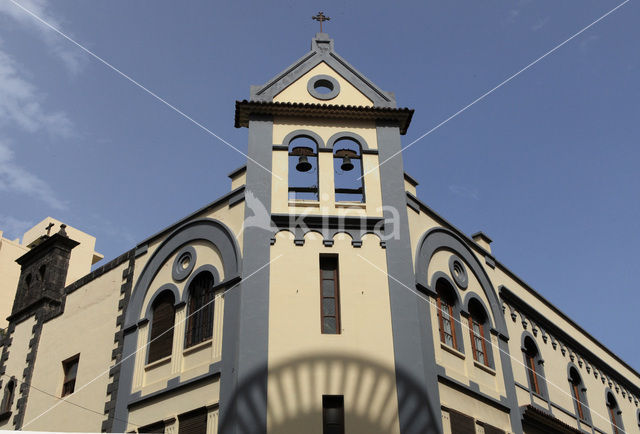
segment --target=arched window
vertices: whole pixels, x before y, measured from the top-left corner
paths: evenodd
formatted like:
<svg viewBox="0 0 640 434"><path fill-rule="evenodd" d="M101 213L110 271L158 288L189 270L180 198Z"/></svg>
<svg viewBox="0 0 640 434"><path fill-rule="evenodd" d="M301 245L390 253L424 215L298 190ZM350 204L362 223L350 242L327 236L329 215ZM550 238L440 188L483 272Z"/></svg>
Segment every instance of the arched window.
<svg viewBox="0 0 640 434"><path fill-rule="evenodd" d="M333 156L334 166L335 202L343 201L360 202L365 202L364 182L362 164L362 154L360 145L355 141L349 138L342 138L334 142L333 148L334 152Z"/></svg>
<svg viewBox="0 0 640 434"><path fill-rule="evenodd" d="M491 366L487 349L491 347L486 344L487 339L486 328L488 321L487 315L482 305L475 299L471 299L468 306L469 312L469 327L474 360L487 366Z"/></svg>
<svg viewBox="0 0 640 434"><path fill-rule="evenodd" d="M576 413L580 420L589 421L589 412L586 397L586 389L576 368L572 366L569 371L569 380Z"/></svg>
<svg viewBox="0 0 640 434"><path fill-rule="evenodd" d="M304 135L293 138L289 143L289 172L288 176L289 184L289 199L318 200L318 163L317 150L318 146L315 140Z"/></svg>
<svg viewBox="0 0 640 434"><path fill-rule="evenodd" d="M2 414L11 411L13 400L15 388L15 382L12 378L6 385L2 402L0 406L0 414Z"/></svg>
<svg viewBox="0 0 640 434"><path fill-rule="evenodd" d="M624 432L622 423L621 412L615 399L611 392L607 392L607 407L610 418L612 424L613 434L623 434Z"/></svg>
<svg viewBox="0 0 640 434"><path fill-rule="evenodd" d="M530 336L525 336L523 344L523 349L527 374L530 390L540 396L545 396L546 392L544 374L542 365L543 361L541 357L538 349L534 341Z"/></svg>
<svg viewBox="0 0 640 434"><path fill-rule="evenodd" d="M188 312L189 317L186 335L186 341L185 346L189 347L212 338L214 305L214 294L212 289L214 284L214 279L212 273L208 271L203 271L196 276L190 284L188 289L189 293Z"/></svg>
<svg viewBox="0 0 640 434"><path fill-rule="evenodd" d="M46 265L44 264L40 266L38 272L38 276L40 281L44 281L46 270Z"/></svg>
<svg viewBox="0 0 640 434"><path fill-rule="evenodd" d="M158 295L152 304L152 314L149 349L148 364L168 356L172 354L173 336L173 329L175 318L175 300L172 291L165 291Z"/></svg>
<svg viewBox="0 0 640 434"><path fill-rule="evenodd" d="M461 349L460 340L460 336L456 329L458 325L458 309L456 309L457 300L453 289L449 283L443 279L439 279L436 284L438 321L439 325L440 336L441 342L455 349Z"/></svg>

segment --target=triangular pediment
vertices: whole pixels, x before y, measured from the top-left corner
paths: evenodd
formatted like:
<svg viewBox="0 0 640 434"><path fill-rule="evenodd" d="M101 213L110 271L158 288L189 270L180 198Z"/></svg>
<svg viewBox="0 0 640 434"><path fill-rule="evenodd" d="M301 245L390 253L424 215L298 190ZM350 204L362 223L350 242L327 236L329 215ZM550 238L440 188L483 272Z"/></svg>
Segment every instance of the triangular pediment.
<svg viewBox="0 0 640 434"><path fill-rule="evenodd" d="M312 41L312 50L262 86L251 86L251 101L306 103L322 103L326 104L382 107L396 107L395 97L392 93L383 91L379 88L334 51L333 40L324 33L318 33ZM328 84L334 91L326 92L327 88L323 86L325 93L316 92L314 87L319 83Z"/></svg>

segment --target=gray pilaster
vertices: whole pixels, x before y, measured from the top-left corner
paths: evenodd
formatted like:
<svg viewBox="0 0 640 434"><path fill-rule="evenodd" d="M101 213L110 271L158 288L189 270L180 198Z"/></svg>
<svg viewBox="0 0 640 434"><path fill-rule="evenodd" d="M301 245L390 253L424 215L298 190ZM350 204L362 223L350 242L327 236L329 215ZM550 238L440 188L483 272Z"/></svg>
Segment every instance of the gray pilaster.
<svg viewBox="0 0 640 434"><path fill-rule="evenodd" d="M119 345L122 349L122 361L119 370L119 386L115 392L117 395L114 405L113 432L125 432L127 427L128 413L128 403L133 381L135 358L133 355L137 349L138 331L137 327L127 330L119 331L115 339L120 340Z"/></svg>
<svg viewBox="0 0 640 434"><path fill-rule="evenodd" d="M510 414L511 428L512 432L518 434L523 433L522 422L516 394L516 389L509 350L508 341L502 336L498 334L498 343L500 354L501 363L506 396L507 405L510 409Z"/></svg>
<svg viewBox="0 0 640 434"><path fill-rule="evenodd" d="M377 122L377 137L380 162L386 162L380 166L380 175L382 190L382 199L386 218L393 216L388 209L394 209L400 221L386 223L387 230L396 230L399 235L398 239L393 238L386 240L388 281L390 295L392 330L393 335L400 429L401 433L442 432L439 394L431 325L427 313L428 305L408 288L415 288L415 279L408 221L402 155L391 156L401 150L400 132L397 124ZM392 227L393 223L400 226L396 228Z"/></svg>
<svg viewBox="0 0 640 434"><path fill-rule="evenodd" d="M270 261L270 232L258 227L246 227L243 236L243 256L242 279L240 286L226 295L224 317L220 403L220 432L229 433L247 432L252 433L266 432L267 410L267 370L269 295L269 266L255 272ZM271 173L263 168L271 169L273 138L273 121L271 117L252 115L249 122L246 191L251 194L269 210L271 209ZM246 207L245 212L245 219L251 216L253 211ZM251 396L243 396L243 392L251 391Z"/></svg>

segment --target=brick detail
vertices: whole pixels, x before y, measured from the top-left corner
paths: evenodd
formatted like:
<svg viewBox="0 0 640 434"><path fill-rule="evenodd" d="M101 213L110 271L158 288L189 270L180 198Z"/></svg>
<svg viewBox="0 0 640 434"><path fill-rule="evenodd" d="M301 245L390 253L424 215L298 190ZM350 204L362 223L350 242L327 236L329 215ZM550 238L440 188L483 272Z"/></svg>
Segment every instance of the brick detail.
<svg viewBox="0 0 640 434"><path fill-rule="evenodd" d="M30 342L30 349L26 358L27 364L23 372L23 379L20 388L20 397L17 402L17 413L13 420L13 424L16 430L20 430L24 421L24 418L30 390L29 386L31 382L40 338L42 333L44 312L43 309L39 309L35 314L36 323L33 328L33 336Z"/></svg>
<svg viewBox="0 0 640 434"><path fill-rule="evenodd" d="M124 319L130 298L133 285L133 276L135 261L135 254L133 250L127 253L129 262L129 266L123 271L122 276L124 281L120 290L122 297L118 303L118 315L116 319L116 327L117 331L114 335L114 343L118 345L112 352L112 359L116 364L110 368L109 373L111 380L107 386L106 393L106 400L104 410L106 420L102 421L101 432L111 432L113 427L113 421L117 400L120 373L123 348L124 344L123 331Z"/></svg>

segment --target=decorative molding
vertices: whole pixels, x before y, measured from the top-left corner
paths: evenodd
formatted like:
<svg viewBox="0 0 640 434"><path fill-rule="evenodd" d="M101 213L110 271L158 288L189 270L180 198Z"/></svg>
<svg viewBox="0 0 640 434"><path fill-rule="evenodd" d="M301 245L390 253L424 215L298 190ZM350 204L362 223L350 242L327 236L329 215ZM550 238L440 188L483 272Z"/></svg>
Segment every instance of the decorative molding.
<svg viewBox="0 0 640 434"><path fill-rule="evenodd" d="M319 64L324 62L363 94L377 106L388 107L395 107L396 103L394 95L379 88L334 51L334 41L325 33L319 33L312 39L311 50L265 84L251 87L251 99L257 101L272 101L274 96L278 94L284 89L310 71Z"/></svg>
<svg viewBox="0 0 640 434"><path fill-rule="evenodd" d="M536 323L544 335L548 334L551 338L552 348L555 350L559 344L562 355L566 357L568 353L570 363L576 360L581 369L584 364L588 374L591 368L595 378L600 377L603 384L608 381L612 383L619 384L636 397L640 397L640 388L621 375L613 368L590 350L583 345L568 333L536 310L510 290L504 286L500 286L499 289L502 300L512 309L518 309L527 313Z"/></svg>
<svg viewBox="0 0 640 434"><path fill-rule="evenodd" d="M323 74L319 74L312 77L308 80L307 85L307 90L310 95L315 98L321 100L329 100L333 99L339 95L340 91L340 85L336 79L328 75ZM320 86L324 86L329 87L330 91L326 93L321 93L317 91L317 87L322 87Z"/></svg>

